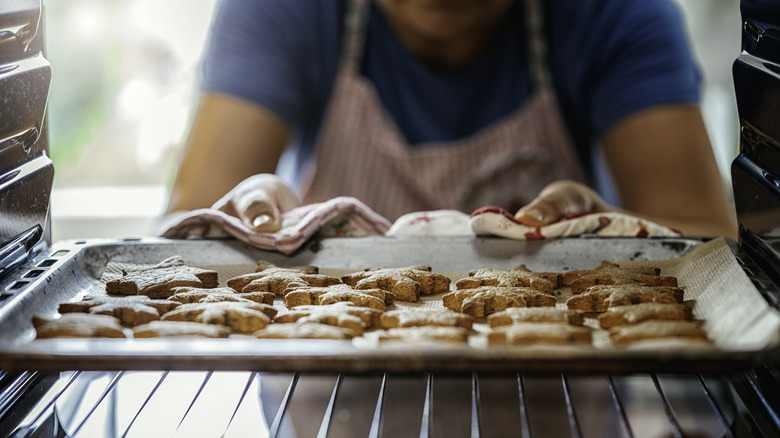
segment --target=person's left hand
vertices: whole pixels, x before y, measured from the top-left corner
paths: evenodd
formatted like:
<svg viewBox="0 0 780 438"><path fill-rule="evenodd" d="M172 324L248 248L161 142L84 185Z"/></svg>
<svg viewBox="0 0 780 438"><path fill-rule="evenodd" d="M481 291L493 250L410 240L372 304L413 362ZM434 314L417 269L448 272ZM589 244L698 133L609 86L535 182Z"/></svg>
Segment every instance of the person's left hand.
<svg viewBox="0 0 780 438"><path fill-rule="evenodd" d="M515 217L522 224L533 227L544 226L558 221L567 216L593 212L617 211L610 206L593 190L584 184L573 181L564 180L554 182L544 187L536 198L516 212Z"/></svg>

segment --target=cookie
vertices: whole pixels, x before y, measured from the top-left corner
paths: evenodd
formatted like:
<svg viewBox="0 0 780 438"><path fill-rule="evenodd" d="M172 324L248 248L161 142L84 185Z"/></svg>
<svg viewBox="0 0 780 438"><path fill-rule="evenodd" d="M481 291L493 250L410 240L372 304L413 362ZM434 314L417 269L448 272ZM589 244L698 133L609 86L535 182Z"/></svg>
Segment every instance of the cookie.
<svg viewBox="0 0 780 438"><path fill-rule="evenodd" d="M123 328L117 318L108 315L79 313L67 313L58 318L48 318L37 316L32 317L33 326L35 327L37 339L54 338L88 338L92 337L107 338L123 338L127 337Z"/></svg>
<svg viewBox="0 0 780 438"><path fill-rule="evenodd" d="M504 310L510 307L536 307L555 306L556 302L555 297L531 288L483 286L472 289L457 290L442 296L443 305L447 308L479 318L494 313Z"/></svg>
<svg viewBox="0 0 780 438"><path fill-rule="evenodd" d="M335 277L319 274L317 268L312 266L294 267L288 268L280 267L265 261L259 261L256 272L231 278L227 282L227 286L241 293L254 292L269 292L282 297L288 289L298 288L308 286L323 287L342 283L340 279Z"/></svg>
<svg viewBox="0 0 780 438"><path fill-rule="evenodd" d="M679 303L682 295L682 289L671 287L659 287L645 286L633 284L621 286L615 285L603 285L591 287L587 292L573 296L565 302L568 309L578 309L584 312L604 312L611 307L622 306L644 303L663 303L672 304Z"/></svg>
<svg viewBox="0 0 780 438"><path fill-rule="evenodd" d="M677 287L678 285L676 277L666 276L660 276L660 268L648 267L622 267L617 264L608 262L603 262L600 266L593 270L589 271L576 271L562 274L563 284L571 287L571 292L575 294L585 292L590 286L601 285L618 285L639 284L647 286L662 286Z"/></svg>
<svg viewBox="0 0 780 438"><path fill-rule="evenodd" d="M231 332L230 328L220 325L192 322L170 321L158 320L133 328L133 334L135 338L183 337L227 338Z"/></svg>
<svg viewBox="0 0 780 438"><path fill-rule="evenodd" d="M672 320L685 321L693 319L692 309L689 305L674 303L653 303L655 302L621 306L611 307L604 313L598 316L598 321L600 328L607 329L618 326L634 324L648 320Z"/></svg>
<svg viewBox="0 0 780 438"><path fill-rule="evenodd" d="M265 327L271 323L272 319L276 314L276 310L271 306L256 303L244 302L220 302L216 303L197 303L183 304L173 311L165 314L161 317L161 321L185 321L220 325L228 327L235 333L248 334Z"/></svg>
<svg viewBox="0 0 780 438"><path fill-rule="evenodd" d="M615 327L609 330L609 337L612 343L616 345L623 345L645 340L653 339L676 338L682 338L700 340L707 340L707 334L699 321L674 321L650 320L634 324Z"/></svg>
<svg viewBox="0 0 780 438"><path fill-rule="evenodd" d="M488 345L515 345L539 343L554 344L585 343L592 343L592 330L587 327L556 323L546 323L540 322L536 323L524 322L498 327L492 330L487 335Z"/></svg>
<svg viewBox="0 0 780 438"><path fill-rule="evenodd" d="M396 300L412 302L416 302L422 294L427 295L448 292L451 280L446 276L431 272L431 268L427 266L411 266L402 268L376 268L345 275L341 278L343 282L359 290L368 289L379 289L391 292Z"/></svg>
<svg viewBox="0 0 780 438"><path fill-rule="evenodd" d="M106 293L113 295L145 295L155 299L168 298L171 294L170 289L183 286L211 288L218 286L218 275L216 271L187 266L179 256L173 256L153 266L124 271L121 278L106 282Z"/></svg>
<svg viewBox="0 0 780 438"><path fill-rule="evenodd" d="M567 309L560 309L553 307L512 307L500 312L492 314L487 317L487 322L490 327L496 327L522 323L534 322L553 323L576 325L580 326L584 324L584 314L581 310Z"/></svg>
<svg viewBox="0 0 780 438"><path fill-rule="evenodd" d="M357 334L350 329L336 326L311 322L306 323L286 324L273 324L263 329L254 332L253 336L262 339L317 339L348 340L354 338Z"/></svg>
<svg viewBox="0 0 780 438"><path fill-rule="evenodd" d="M552 294L558 285L557 274L543 273L535 273L527 269L523 264L518 267L505 271L489 268L484 268L469 272L469 276L456 282L456 289L470 289L482 286L515 287L530 287L542 292Z"/></svg>
<svg viewBox="0 0 780 438"><path fill-rule="evenodd" d="M356 290L345 284L341 284L324 287L306 287L295 289L288 291L284 298L286 306L292 308L304 305L323 305L332 304L340 302L351 302L360 307L367 307L384 311L388 305L393 303L394 297L391 293L378 289Z"/></svg>
<svg viewBox="0 0 780 438"><path fill-rule="evenodd" d="M408 327L434 326L449 327L460 327L471 329L473 325L474 319L472 316L450 310L445 310L425 308L409 308L405 309L388 311L381 315L380 326L385 329Z"/></svg>
<svg viewBox="0 0 780 438"><path fill-rule="evenodd" d="M204 288L179 287L172 289L173 295L168 298L169 300L181 303L199 303L230 302L236 302L249 301L264 304L272 305L275 298L275 294L268 292L260 292L238 293L233 289L228 287L216 288Z"/></svg>
<svg viewBox="0 0 780 438"><path fill-rule="evenodd" d="M61 303L58 307L58 311L63 314L70 313L88 313L115 316L122 325L131 327L143 324L159 319L160 315L172 310L180 304L166 300L155 300L143 295L122 297L88 297L76 302Z"/></svg>
<svg viewBox="0 0 780 438"><path fill-rule="evenodd" d="M381 310L357 306L351 302L347 301L324 305L306 305L298 306L293 309L278 315L274 320L275 323L297 323L313 322L347 328L351 329L357 334L361 334L367 329L375 328L379 323L379 317L383 313Z"/></svg>
<svg viewBox="0 0 780 438"><path fill-rule="evenodd" d="M472 330L464 327L442 326L415 326L407 327L393 328L376 332L375 335L377 341L382 342L399 341L407 343L446 342L463 343L467 343Z"/></svg>

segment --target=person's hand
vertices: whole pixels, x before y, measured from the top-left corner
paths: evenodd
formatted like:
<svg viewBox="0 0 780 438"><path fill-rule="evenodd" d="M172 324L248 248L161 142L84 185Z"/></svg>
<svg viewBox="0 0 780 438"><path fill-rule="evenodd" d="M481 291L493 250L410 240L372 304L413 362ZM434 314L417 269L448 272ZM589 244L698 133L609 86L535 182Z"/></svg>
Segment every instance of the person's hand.
<svg viewBox="0 0 780 438"><path fill-rule="evenodd" d="M568 216L591 212L613 211L615 209L607 205L605 201L594 191L584 184L572 181L556 181L543 188L535 199L517 211L515 218L524 225L535 227L547 225Z"/></svg>
<svg viewBox="0 0 780 438"><path fill-rule="evenodd" d="M245 179L214 204L212 208L223 212L241 219L246 226L258 232L275 232L281 228L281 214L300 205L300 201L294 191L275 175L271 174L258 174Z"/></svg>

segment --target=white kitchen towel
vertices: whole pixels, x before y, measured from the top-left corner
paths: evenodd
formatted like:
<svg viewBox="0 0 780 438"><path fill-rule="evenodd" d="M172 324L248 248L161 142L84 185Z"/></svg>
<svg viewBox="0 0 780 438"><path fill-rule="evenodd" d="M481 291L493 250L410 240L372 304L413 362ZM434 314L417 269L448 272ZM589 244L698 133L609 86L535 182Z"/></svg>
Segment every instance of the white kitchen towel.
<svg viewBox="0 0 780 438"><path fill-rule="evenodd" d="M475 211L470 217L469 224L476 235L493 235L515 239L529 240L576 236L586 234L593 234L604 237L649 237L653 236L678 237L681 233L670 228L643 219L617 212L594 212L563 219L557 222L542 227L532 227L519 223L512 213L498 207L485 207Z"/></svg>
<svg viewBox="0 0 780 438"><path fill-rule="evenodd" d="M408 213L398 218L386 234L388 236L450 236L475 235L469 224L469 215L465 213L455 210L437 210Z"/></svg>
<svg viewBox="0 0 780 438"><path fill-rule="evenodd" d="M239 219L214 209L201 209L190 212L180 218L161 233L162 238L186 238L190 237L213 238L233 237L259 248L279 251L286 254L291 254L315 234L325 237L357 237L373 235L384 235L390 227L390 222L372 210L359 200L348 197L338 197L328 201L299 207L282 214L282 229L273 233L259 233L248 227Z"/></svg>

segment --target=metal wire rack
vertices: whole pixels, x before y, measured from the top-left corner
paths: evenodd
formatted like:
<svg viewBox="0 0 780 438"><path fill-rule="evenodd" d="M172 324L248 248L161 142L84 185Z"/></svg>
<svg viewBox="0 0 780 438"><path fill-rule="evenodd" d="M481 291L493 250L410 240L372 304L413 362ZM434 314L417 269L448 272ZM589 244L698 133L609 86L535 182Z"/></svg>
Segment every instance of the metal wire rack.
<svg viewBox="0 0 780 438"><path fill-rule="evenodd" d="M20 403L19 399L1 401L13 404L0 421L0 432L13 437L202 437L449 437L745 437L780 436L778 370L771 365L750 372L731 375L506 375L376 374L358 375L336 374L270 374L254 372L65 372L58 375L31 373L16 378L27 381L22 392L29 398L32 388L40 387L34 403Z"/></svg>

